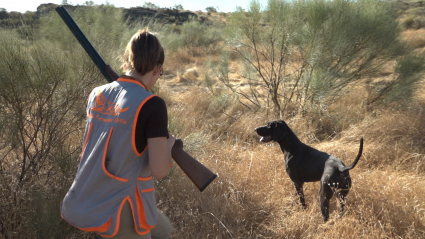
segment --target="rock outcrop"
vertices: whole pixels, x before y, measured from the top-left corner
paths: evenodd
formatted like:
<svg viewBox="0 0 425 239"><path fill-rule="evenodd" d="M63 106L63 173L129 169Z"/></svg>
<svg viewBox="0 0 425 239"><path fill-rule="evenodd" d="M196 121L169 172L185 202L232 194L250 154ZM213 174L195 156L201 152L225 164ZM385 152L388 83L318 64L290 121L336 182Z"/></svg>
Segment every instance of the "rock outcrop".
<svg viewBox="0 0 425 239"><path fill-rule="evenodd" d="M159 9L153 9L141 7L133 7L135 8L123 9L125 19L130 21L145 20L154 20L163 21L167 23L174 23L179 25L186 21L193 20L198 20L198 16L194 13L189 11L182 11L174 9L165 8ZM37 7L36 15L41 16L46 14L55 9L59 5L51 3L42 4ZM65 8L70 9L83 8L90 7L92 6L87 6L79 5L75 6L69 5L65 5Z"/></svg>

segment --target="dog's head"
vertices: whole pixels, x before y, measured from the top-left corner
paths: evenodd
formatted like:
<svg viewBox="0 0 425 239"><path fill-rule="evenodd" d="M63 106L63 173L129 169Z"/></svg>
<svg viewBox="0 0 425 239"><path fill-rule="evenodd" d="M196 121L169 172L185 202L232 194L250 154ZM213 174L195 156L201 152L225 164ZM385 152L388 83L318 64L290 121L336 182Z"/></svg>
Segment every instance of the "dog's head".
<svg viewBox="0 0 425 239"><path fill-rule="evenodd" d="M260 141L263 142L278 141L284 138L287 133L287 129L288 127L284 121L280 120L276 121L272 121L268 123L268 124L264 126L258 127L255 130L257 134L261 137Z"/></svg>

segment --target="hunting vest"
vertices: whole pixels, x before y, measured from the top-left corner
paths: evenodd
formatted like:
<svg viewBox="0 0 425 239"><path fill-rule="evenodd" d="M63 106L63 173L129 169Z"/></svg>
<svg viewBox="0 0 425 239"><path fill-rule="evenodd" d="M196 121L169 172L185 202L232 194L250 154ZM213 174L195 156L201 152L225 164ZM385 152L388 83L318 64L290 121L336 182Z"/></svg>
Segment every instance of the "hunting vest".
<svg viewBox="0 0 425 239"><path fill-rule="evenodd" d="M117 81L95 88L89 96L87 108L87 122L85 131L83 149L79 166L74 182L65 197L61 205L61 216L72 225L84 231L93 231L105 237L113 237L118 232L122 207L127 200L132 208L136 232L141 235L148 233L157 223L157 212L154 191L154 185L148 159L147 146L142 152L138 152L135 141L135 132L138 115L145 102L155 96L148 92L141 83L135 80L120 77Z"/></svg>

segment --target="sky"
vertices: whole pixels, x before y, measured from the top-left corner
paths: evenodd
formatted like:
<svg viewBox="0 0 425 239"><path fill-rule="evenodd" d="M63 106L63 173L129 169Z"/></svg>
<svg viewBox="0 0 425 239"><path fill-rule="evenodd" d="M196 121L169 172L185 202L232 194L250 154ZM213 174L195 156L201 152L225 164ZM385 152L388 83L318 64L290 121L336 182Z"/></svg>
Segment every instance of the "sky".
<svg viewBox="0 0 425 239"><path fill-rule="evenodd" d="M239 6L245 9L248 7L251 0L216 0L212 1L204 0L149 0L145 1L125 0L92 0L96 5L108 3L113 5L116 7L122 7L127 8L141 6L146 2L150 2L161 7L167 7L169 8L179 4L181 4L185 10L196 11L201 10L205 12L205 8L212 6L216 8L220 12L231 12L235 11L236 7ZM15 11L23 13L27 11L36 11L38 6L44 3L49 3L60 4L64 1L60 0L0 0L0 8L5 8L7 12ZM72 5L83 5L87 0L67 0L68 3ZM263 7L267 4L267 0L258 0Z"/></svg>

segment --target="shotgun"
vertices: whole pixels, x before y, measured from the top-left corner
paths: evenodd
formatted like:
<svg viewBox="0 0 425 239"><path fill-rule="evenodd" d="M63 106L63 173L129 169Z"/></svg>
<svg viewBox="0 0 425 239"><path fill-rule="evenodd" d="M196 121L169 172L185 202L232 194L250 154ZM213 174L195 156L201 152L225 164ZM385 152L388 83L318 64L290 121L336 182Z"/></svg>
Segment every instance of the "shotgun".
<svg viewBox="0 0 425 239"><path fill-rule="evenodd" d="M172 157L177 164L201 192L218 176L216 175L198 161L192 157L183 150L183 141L177 138L171 152ZM77 39L87 53L103 75L110 83L120 78L110 66L106 64L72 18L64 7L57 7L55 9L65 23Z"/></svg>

